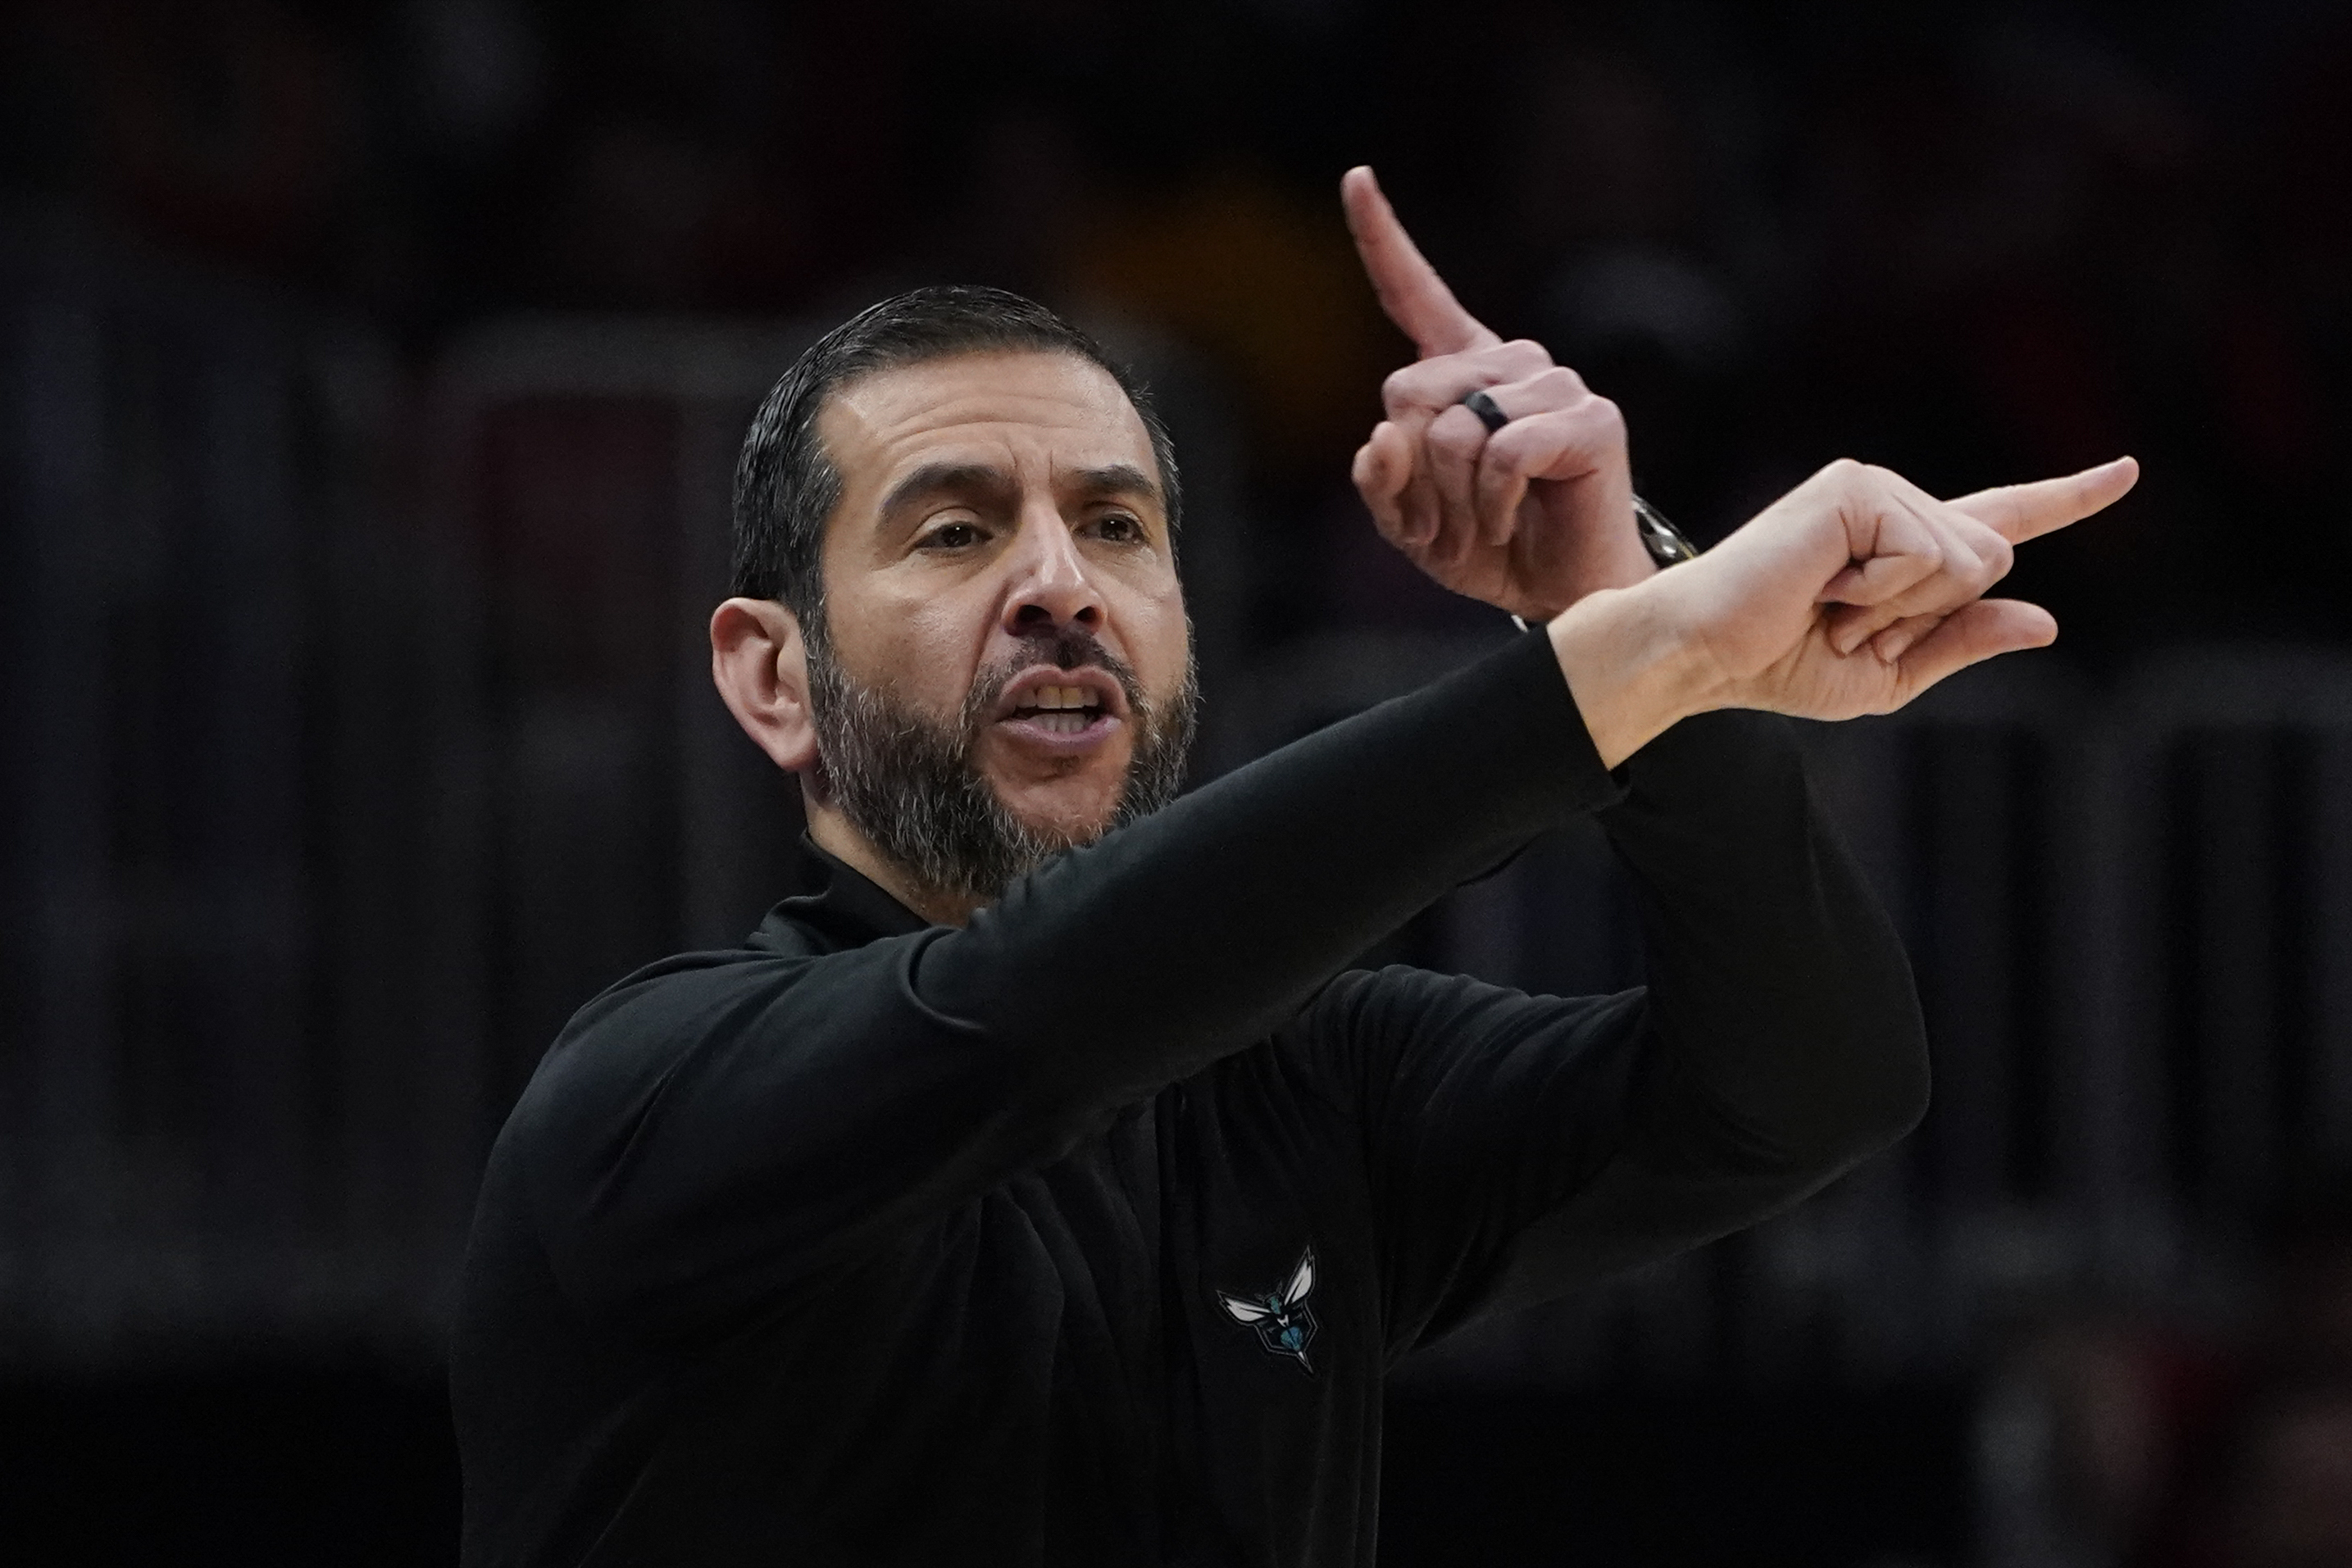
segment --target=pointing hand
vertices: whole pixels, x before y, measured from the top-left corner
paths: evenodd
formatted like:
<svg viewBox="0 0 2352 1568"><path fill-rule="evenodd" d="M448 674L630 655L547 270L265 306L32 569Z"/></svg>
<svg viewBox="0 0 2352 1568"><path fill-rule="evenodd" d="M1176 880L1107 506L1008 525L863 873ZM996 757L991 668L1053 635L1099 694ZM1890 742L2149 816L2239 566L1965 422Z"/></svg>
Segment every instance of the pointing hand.
<svg viewBox="0 0 2352 1568"><path fill-rule="evenodd" d="M1444 586L1532 620L1548 620L1592 590L1640 582L1654 570L1635 530L1624 427L1619 410L1531 340L1505 341L1465 311L1406 234L1368 168L1359 167L1342 180L1343 206L1368 276L1389 319L1412 340L1421 358L1390 376L1382 387L1386 416L1355 456L1353 478L1383 536ZM1460 399L1482 388L1509 417L1494 434Z"/></svg>
<svg viewBox="0 0 2352 1568"><path fill-rule="evenodd" d="M1549 628L1570 686L1605 761L1612 765L1685 715L1719 707L1752 707L1827 721L1895 710L1956 671L2003 653L2043 645L2055 638L2056 622L2038 605L1981 596L2011 568L2014 547L2105 508L2137 482L2137 464L2126 457L2078 474L1939 501L1892 471L1843 460L1815 474L1704 556L1622 592L1594 595Z"/></svg>

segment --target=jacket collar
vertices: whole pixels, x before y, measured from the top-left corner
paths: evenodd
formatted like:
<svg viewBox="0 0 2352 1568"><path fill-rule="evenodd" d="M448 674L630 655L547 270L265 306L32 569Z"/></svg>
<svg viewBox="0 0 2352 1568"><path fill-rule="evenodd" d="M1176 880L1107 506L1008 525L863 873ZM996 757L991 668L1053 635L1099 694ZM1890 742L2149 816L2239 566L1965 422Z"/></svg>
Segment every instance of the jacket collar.
<svg viewBox="0 0 2352 1568"><path fill-rule="evenodd" d="M783 900L772 910L752 939L755 945L772 947L797 947L813 934L826 952L861 946L877 939L919 932L931 925L866 876L824 850L803 832L800 847L826 873L827 883L823 893Z"/></svg>

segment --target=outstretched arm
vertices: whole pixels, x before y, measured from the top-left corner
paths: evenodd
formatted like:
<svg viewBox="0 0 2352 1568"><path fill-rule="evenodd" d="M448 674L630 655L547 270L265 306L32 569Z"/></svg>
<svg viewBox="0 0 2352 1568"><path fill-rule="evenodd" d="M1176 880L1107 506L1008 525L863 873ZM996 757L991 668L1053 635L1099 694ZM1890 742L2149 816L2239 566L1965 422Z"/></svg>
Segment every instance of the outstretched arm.
<svg viewBox="0 0 2352 1568"><path fill-rule="evenodd" d="M1310 736L1020 880L963 927L930 927L828 954L689 955L633 977L583 1010L536 1073L492 1157L491 1181L528 1191L534 1239L567 1294L584 1307L641 1325L709 1322L791 1290L1022 1172L1050 1164L1113 1112L1268 1037L1360 951L1539 832L1618 793L1594 757L1549 644L1529 636L1434 685Z"/></svg>

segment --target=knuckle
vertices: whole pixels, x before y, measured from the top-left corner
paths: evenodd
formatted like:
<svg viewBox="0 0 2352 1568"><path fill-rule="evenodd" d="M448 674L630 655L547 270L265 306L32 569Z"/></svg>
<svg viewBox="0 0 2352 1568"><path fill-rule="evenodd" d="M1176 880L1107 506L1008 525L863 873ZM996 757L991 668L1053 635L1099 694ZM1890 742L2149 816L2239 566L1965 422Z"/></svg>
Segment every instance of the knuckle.
<svg viewBox="0 0 2352 1568"><path fill-rule="evenodd" d="M2011 549L2010 542L1996 529L1972 518L1967 520L1965 536L1971 549L1988 562L2000 563L2007 561L2011 558Z"/></svg>
<svg viewBox="0 0 2352 1568"><path fill-rule="evenodd" d="M1550 357L1537 344L1522 340L1502 344L1490 351L1484 368L1506 381L1522 381L1529 379L1550 367Z"/></svg>
<svg viewBox="0 0 2352 1568"><path fill-rule="evenodd" d="M1565 406L1576 400L1584 392L1580 379L1564 367L1550 366L1531 379L1530 389L1557 401L1560 406Z"/></svg>
<svg viewBox="0 0 2352 1568"><path fill-rule="evenodd" d="M1477 464L1478 482L1482 497L1499 494L1503 489L1524 481L1530 459L1521 441L1506 443L1498 436L1486 444Z"/></svg>
<svg viewBox="0 0 2352 1568"><path fill-rule="evenodd" d="M1449 452L1474 450L1482 444L1486 434L1485 424L1465 407L1457 403L1448 407L1431 421L1426 433L1426 440L1432 445Z"/></svg>
<svg viewBox="0 0 2352 1568"><path fill-rule="evenodd" d="M1443 361L1424 361L1402 367L1390 373L1382 382L1382 396L1392 409L1399 407L1410 408L1425 404L1433 397L1431 371L1433 365L1440 365Z"/></svg>

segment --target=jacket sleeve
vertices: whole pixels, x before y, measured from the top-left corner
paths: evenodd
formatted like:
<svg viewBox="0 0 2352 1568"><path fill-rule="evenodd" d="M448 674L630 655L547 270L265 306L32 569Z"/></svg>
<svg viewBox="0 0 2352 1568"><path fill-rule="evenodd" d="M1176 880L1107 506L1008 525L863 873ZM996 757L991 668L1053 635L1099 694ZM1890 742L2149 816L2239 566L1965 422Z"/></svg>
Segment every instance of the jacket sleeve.
<svg viewBox="0 0 2352 1568"><path fill-rule="evenodd" d="M1381 1227L1391 1349L1398 1354L1484 1311L1528 1303L1707 1241L1790 1205L1910 1130L1924 1112L1929 1084L1925 1034L1906 960L1891 924L1813 797L1786 720L1728 711L1685 721L1627 763L1625 798L1598 814L1634 881L1647 945L1648 987L1611 998L1565 1000L1406 969L1342 977L1286 1032L1343 1060L1337 1075L1358 1085L1375 1208Z"/></svg>
<svg viewBox="0 0 2352 1568"><path fill-rule="evenodd" d="M583 1010L536 1072L491 1158L508 1190L520 1186L560 1287L583 1307L669 1322L702 1321L784 1291L881 1239L1057 1156L1114 1111L1270 1034L1359 952L1445 891L1570 814L1614 798L1544 637L1527 637L1431 687L1316 734L1038 871L961 929L937 928L821 957L719 956L673 961L633 978Z"/></svg>

